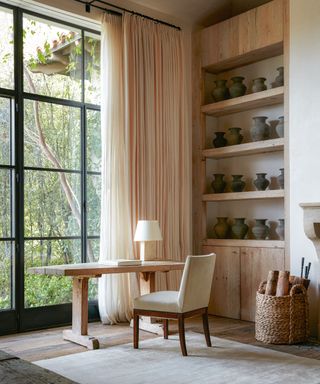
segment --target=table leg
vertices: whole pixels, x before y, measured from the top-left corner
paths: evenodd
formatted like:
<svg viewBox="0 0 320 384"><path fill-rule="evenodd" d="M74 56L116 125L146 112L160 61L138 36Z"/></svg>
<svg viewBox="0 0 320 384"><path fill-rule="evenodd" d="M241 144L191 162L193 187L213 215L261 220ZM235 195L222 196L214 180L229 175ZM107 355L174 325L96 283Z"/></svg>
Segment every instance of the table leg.
<svg viewBox="0 0 320 384"><path fill-rule="evenodd" d="M72 312L72 330L67 330L63 331L63 339L85 346L89 349L99 349L99 343L98 339L88 335L88 283L89 277L73 277L73 289Z"/></svg>

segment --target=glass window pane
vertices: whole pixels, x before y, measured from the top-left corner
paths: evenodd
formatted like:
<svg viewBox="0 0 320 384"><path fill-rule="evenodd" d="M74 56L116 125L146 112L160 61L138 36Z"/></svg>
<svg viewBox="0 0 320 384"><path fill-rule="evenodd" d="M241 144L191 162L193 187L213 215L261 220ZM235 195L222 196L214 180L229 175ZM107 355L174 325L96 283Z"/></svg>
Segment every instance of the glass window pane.
<svg viewBox="0 0 320 384"><path fill-rule="evenodd" d="M0 241L0 311L12 308L12 287L11 289L12 281L12 268L13 252L14 248L12 242Z"/></svg>
<svg viewBox="0 0 320 384"><path fill-rule="evenodd" d="M101 175L92 175L88 174L87 177L87 230L88 236L100 236L100 222L101 188Z"/></svg>
<svg viewBox="0 0 320 384"><path fill-rule="evenodd" d="M11 170L5 169L0 169L0 213L1 211L0 220L0 238L7 238L11 237L11 220L12 216L11 209L11 195L12 191L11 186Z"/></svg>
<svg viewBox="0 0 320 384"><path fill-rule="evenodd" d="M92 238L89 237L87 240L87 262L97 262L99 261L100 245L100 239Z"/></svg>
<svg viewBox="0 0 320 384"><path fill-rule="evenodd" d="M81 259L81 240L50 240L25 241L25 271L31 267L50 265L57 265L64 264L79 263ZM72 280L67 277L48 276L36 275L25 273L25 307L34 307L58 304L72 302Z"/></svg>
<svg viewBox="0 0 320 384"><path fill-rule="evenodd" d="M10 89L14 89L14 50L13 37L14 39L13 30L13 15L12 11L4 8L0 8L0 26L1 24L0 33L0 87Z"/></svg>
<svg viewBox="0 0 320 384"><path fill-rule="evenodd" d="M101 46L100 41L100 36L85 31L84 45L85 61L85 102L88 103L100 105L101 101L100 84L100 50Z"/></svg>
<svg viewBox="0 0 320 384"><path fill-rule="evenodd" d="M25 155L25 166L30 166L44 168L69 169L80 170L81 166L81 134L80 109L72 107L53 104L29 100L25 100L24 125Z"/></svg>
<svg viewBox="0 0 320 384"><path fill-rule="evenodd" d="M27 92L60 98L80 101L82 94L81 74L82 62L82 54L81 31L41 19L26 15L23 19L24 39L24 90Z"/></svg>
<svg viewBox="0 0 320 384"><path fill-rule="evenodd" d="M88 171L92 171L101 172L101 128L100 124L101 122L100 118L101 116L100 111L87 110L87 117L86 115L87 121L87 167Z"/></svg>
<svg viewBox="0 0 320 384"><path fill-rule="evenodd" d="M38 171L25 171L25 237L50 237L81 236L81 215L80 210L81 178L80 174L70 174L54 172Z"/></svg>
<svg viewBox="0 0 320 384"><path fill-rule="evenodd" d="M10 159L11 159L10 143L11 129L11 99L7 98L0 97L0 164L5 165L10 165L11 163Z"/></svg>

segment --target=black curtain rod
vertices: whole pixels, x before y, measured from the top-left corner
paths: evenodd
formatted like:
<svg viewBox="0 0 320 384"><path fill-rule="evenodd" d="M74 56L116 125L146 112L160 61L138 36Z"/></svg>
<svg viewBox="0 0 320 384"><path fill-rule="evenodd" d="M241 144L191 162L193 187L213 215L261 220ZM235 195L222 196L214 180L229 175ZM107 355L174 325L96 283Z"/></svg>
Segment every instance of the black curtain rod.
<svg viewBox="0 0 320 384"><path fill-rule="evenodd" d="M115 10L105 8L95 4L93 3L98 3L112 7L120 10L126 12L151 20L157 23L163 24L181 31L181 27L174 25L158 19L130 10L127 9L102 0L93 0L89 1L81 0L73 0L79 3L84 4L86 12L90 12L90 8L93 7L112 14L118 15L122 15L122 13L121 12L113 11Z"/></svg>

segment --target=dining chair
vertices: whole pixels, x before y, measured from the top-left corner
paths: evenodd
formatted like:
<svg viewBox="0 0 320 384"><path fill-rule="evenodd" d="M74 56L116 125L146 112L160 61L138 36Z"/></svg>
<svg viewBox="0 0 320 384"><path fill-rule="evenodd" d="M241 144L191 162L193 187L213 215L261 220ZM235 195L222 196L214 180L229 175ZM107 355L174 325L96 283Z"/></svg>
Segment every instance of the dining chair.
<svg viewBox="0 0 320 384"><path fill-rule="evenodd" d="M214 253L207 255L188 256L184 268L179 291L160 291L140 296L134 300L134 311L133 315L134 319L133 340L134 348L139 348L139 316L147 316L159 318L163 318L164 339L168 339L169 326L168 319L174 319L178 320L178 324L180 345L183 356L187 356L184 321L187 318L202 314L203 327L207 346L211 347L208 319L208 308L216 256Z"/></svg>

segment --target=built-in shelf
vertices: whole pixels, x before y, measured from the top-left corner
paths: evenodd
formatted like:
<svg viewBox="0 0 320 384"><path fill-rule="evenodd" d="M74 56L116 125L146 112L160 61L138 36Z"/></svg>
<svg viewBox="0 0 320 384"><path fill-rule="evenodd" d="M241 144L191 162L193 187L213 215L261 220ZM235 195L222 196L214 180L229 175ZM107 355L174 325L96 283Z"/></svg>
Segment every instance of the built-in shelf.
<svg viewBox="0 0 320 384"><path fill-rule="evenodd" d="M252 247L257 248L261 247L268 248L282 248L282 250L285 246L285 242L281 240L263 240L245 239L241 240L235 239L206 239L203 241L203 245L208 246L223 246L246 247Z"/></svg>
<svg viewBox="0 0 320 384"><path fill-rule="evenodd" d="M203 201L211 202L228 201L245 200L268 199L280 198L284 198L284 192L283 188L278 190L253 191L241 192L218 193L209 194L205 194L201 197Z"/></svg>
<svg viewBox="0 0 320 384"><path fill-rule="evenodd" d="M220 159L233 157L238 156L242 156L251 155L270 152L283 151L284 147L284 138L276 138L278 139L273 139L262 141L253 142L235 145L225 147L217 148L212 148L203 150L202 153L203 157L207 158Z"/></svg>
<svg viewBox="0 0 320 384"><path fill-rule="evenodd" d="M201 112L210 115L217 117L221 116L240 112L248 110L262 107L272 105L280 104L284 102L284 87L278 87L263 91L246 95L239 97L205 105L201 106Z"/></svg>

